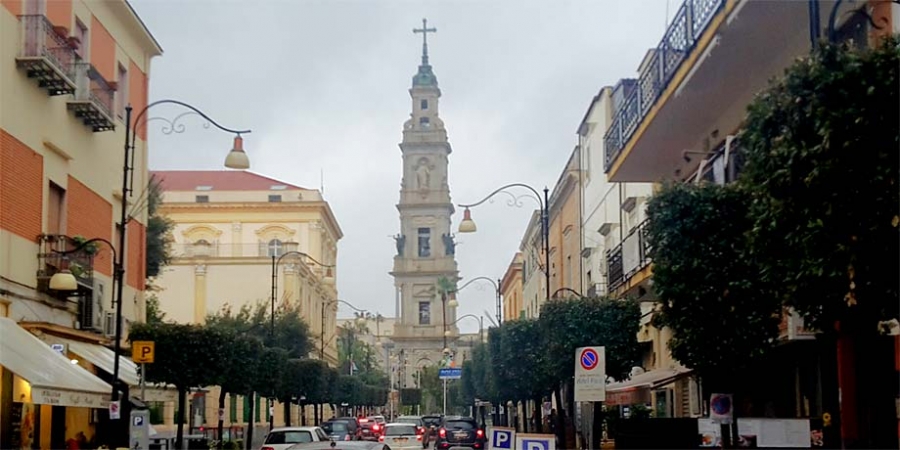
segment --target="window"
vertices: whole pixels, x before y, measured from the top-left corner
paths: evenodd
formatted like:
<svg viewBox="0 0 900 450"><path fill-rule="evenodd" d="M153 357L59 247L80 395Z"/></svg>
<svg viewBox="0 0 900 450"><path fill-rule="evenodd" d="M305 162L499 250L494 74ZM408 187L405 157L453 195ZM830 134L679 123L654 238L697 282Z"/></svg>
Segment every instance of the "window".
<svg viewBox="0 0 900 450"><path fill-rule="evenodd" d="M420 102L420 109L425 110L429 109L428 108L428 100L426 99L422 99Z"/></svg>
<svg viewBox="0 0 900 450"><path fill-rule="evenodd" d="M280 195L269 195L268 198L268 202L281 202L282 200L282 196Z"/></svg>
<svg viewBox="0 0 900 450"><path fill-rule="evenodd" d="M268 242L267 251L267 256L271 257L275 256L279 256L283 253L284 249L284 243L278 239L273 239Z"/></svg>
<svg viewBox="0 0 900 450"><path fill-rule="evenodd" d="M237 423L238 419L237 418L237 396L229 393L229 420L231 424Z"/></svg>
<svg viewBox="0 0 900 450"><path fill-rule="evenodd" d="M258 394L255 398L255 403L254 422L257 423L262 422L261 418L260 420L261 414L261 398Z"/></svg>
<svg viewBox="0 0 900 450"><path fill-rule="evenodd" d="M118 116L120 119L124 118L125 107L128 103L127 99L128 97L128 73L126 68L120 64L118 67L118 88L116 94L116 108Z"/></svg>
<svg viewBox="0 0 900 450"><path fill-rule="evenodd" d="M196 195L195 198L195 202L198 203L208 203L209 201L209 196L207 195Z"/></svg>
<svg viewBox="0 0 900 450"><path fill-rule="evenodd" d="M431 257L430 246L430 228L418 228L418 257Z"/></svg>
<svg viewBox="0 0 900 450"><path fill-rule="evenodd" d="M251 405L249 400L247 396L242 396L243 402L243 422L248 423L250 420L251 409Z"/></svg>
<svg viewBox="0 0 900 450"><path fill-rule="evenodd" d="M416 436L417 432L416 426L412 425L408 425L392 424L392 425L385 427L385 436Z"/></svg>
<svg viewBox="0 0 900 450"><path fill-rule="evenodd" d="M88 54L89 45L88 38L88 28L82 23L80 19L76 18L75 35L79 42L79 46L75 51L78 56L83 60L88 60L89 55Z"/></svg>
<svg viewBox="0 0 900 450"><path fill-rule="evenodd" d="M423 127L428 128L430 125L430 121L428 117L420 117L419 122L419 124Z"/></svg>
<svg viewBox="0 0 900 450"><path fill-rule="evenodd" d="M424 301L419 303L419 325L430 325L431 322L430 317L430 302Z"/></svg>
<svg viewBox="0 0 900 450"><path fill-rule="evenodd" d="M53 182L49 182L48 196L47 227L47 233L52 235L65 234L64 220L65 214L64 206L65 204L65 190L61 187Z"/></svg>

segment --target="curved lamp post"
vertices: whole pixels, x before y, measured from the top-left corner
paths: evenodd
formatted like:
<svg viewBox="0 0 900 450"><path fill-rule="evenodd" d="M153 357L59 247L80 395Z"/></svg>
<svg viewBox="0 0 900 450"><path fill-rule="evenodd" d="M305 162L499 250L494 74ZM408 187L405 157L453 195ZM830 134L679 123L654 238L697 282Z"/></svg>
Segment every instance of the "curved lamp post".
<svg viewBox="0 0 900 450"><path fill-rule="evenodd" d="M513 183L501 187L492 192L480 201L470 204L459 204L458 206L465 208L463 221L460 223L458 231L461 233L472 233L477 231L477 226L472 218L470 209L478 206L493 198L496 194L503 193L512 197L507 203L511 206L522 207L521 200L522 196L516 196L507 190L514 188L523 188L529 191L525 196L534 198L540 204L541 224L541 234L544 250L544 269L546 288L546 301L551 300L550 287L549 237L549 189L545 187L543 190L543 198L537 190L527 184L517 183Z"/></svg>
<svg viewBox="0 0 900 450"><path fill-rule="evenodd" d="M328 269L323 281L327 283L329 279L333 282L333 277L330 276L330 269L336 266L323 264L304 252L296 251L289 251L277 256L272 254L271 277L271 306L270 329L270 336L274 346L275 334L275 310L277 286L277 267L285 257L292 256L297 256L307 259L324 268ZM274 414L270 412L269 422L270 432L274 427ZM270 398L268 407L272 410L274 407L274 398ZM324 307L323 309L323 318L321 326L324 337Z"/></svg>
<svg viewBox="0 0 900 450"><path fill-rule="evenodd" d="M482 343L484 340L484 336L483 329L484 331L483 320L483 316L478 316L471 314L466 314L459 317L453 322L448 325L454 325L460 321L465 318L472 318L478 320L479 324L479 338ZM445 336L449 336L451 332L449 330L445 331Z"/></svg>
<svg viewBox="0 0 900 450"><path fill-rule="evenodd" d="M555 298L559 294L563 292L566 292L571 293L579 297L584 297L584 295L577 291L571 288L565 287L563 287L558 289L553 293L552 297Z"/></svg>
<svg viewBox="0 0 900 450"><path fill-rule="evenodd" d="M457 288L455 292L458 292L464 289L473 283L477 281L486 281L490 283L494 288L496 295L496 316L498 325L502 323L502 307L501 292L500 288L501 280L494 281L494 280L488 277L483 276L479 276L470 280L461 286L462 287Z"/></svg>
<svg viewBox="0 0 900 450"><path fill-rule="evenodd" d="M77 281L75 277L68 268L66 268L54 274L51 278L49 284L49 288L53 290L70 292L78 289ZM116 249L111 242L103 238L93 238L79 244L76 248L66 251L60 251L54 250L55 253L65 256L66 255L79 252L86 247L96 242L101 242L108 245L113 255L114 265L114 275L118 281L118 272L124 271L117 261L118 261Z"/></svg>
<svg viewBox="0 0 900 450"><path fill-rule="evenodd" d="M119 207L121 215L116 227L119 231L119 249L125 249L126 239L125 235L128 228L128 198L134 190L134 150L138 135L133 130L151 107L164 104L173 104L188 109L187 113L180 114L171 120L161 118L145 119L145 124L151 120L159 119L167 122L169 126L163 127L163 133L167 134L184 132L184 125L177 122L187 114L194 114L198 115L217 128L228 133L234 133L234 144L225 160L225 167L232 169L248 169L251 162L244 151L242 134L248 134L251 130L235 130L221 126L197 108L186 103L176 100L158 100L142 108L132 122L131 117L132 105L125 106L125 162L122 168L122 198ZM117 401L119 397L119 391L116 387L119 379L119 347L122 340L122 298L124 294L125 282L125 251L114 252L116 262L115 280L117 284L116 293L116 335L113 350L115 357L113 364L113 382L112 401Z"/></svg>

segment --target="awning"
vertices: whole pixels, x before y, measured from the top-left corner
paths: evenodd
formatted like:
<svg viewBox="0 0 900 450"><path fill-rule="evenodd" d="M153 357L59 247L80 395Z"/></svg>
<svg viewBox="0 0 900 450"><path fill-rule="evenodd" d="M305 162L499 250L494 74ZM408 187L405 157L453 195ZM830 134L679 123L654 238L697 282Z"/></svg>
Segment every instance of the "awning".
<svg viewBox="0 0 900 450"><path fill-rule="evenodd" d="M38 338L19 326L12 319L0 317L0 364L30 384L30 403L78 407L107 408L112 387L83 368L71 363L69 359L58 353ZM27 401L26 392L14 392L14 401Z"/></svg>
<svg viewBox="0 0 900 450"><path fill-rule="evenodd" d="M51 335L45 335L45 341L67 345L68 351L83 358L98 368L110 374L114 373L115 354L112 349L96 344L82 342ZM140 397L140 378L136 364L127 355L119 355L119 379L130 387L132 397ZM146 385L143 401L177 401L177 390L173 387L169 389L152 385Z"/></svg>
<svg viewBox="0 0 900 450"><path fill-rule="evenodd" d="M608 384L606 387L606 404L611 405L622 405L649 402L649 390L670 384L680 378L689 374L692 370L679 366L672 368L660 369L653 370L634 376L630 379L625 381Z"/></svg>

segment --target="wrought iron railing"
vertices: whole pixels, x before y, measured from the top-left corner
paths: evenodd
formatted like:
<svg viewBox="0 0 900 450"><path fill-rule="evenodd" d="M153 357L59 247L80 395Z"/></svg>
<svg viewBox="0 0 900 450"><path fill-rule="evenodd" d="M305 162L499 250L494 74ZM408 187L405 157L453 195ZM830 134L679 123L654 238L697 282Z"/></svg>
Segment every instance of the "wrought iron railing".
<svg viewBox="0 0 900 450"><path fill-rule="evenodd" d="M75 64L76 87L75 98L78 101L89 101L101 111L109 118L113 118L113 108L114 90L93 65L86 62L79 62Z"/></svg>
<svg viewBox="0 0 900 450"><path fill-rule="evenodd" d="M93 288L94 255L97 249L94 245L73 253L63 255L59 253L73 250L79 246L79 242L72 238L64 235L55 235L43 234L39 236L40 251L38 255L39 265L37 276L39 280L46 281L59 271L68 270L74 275L78 284L87 288Z"/></svg>
<svg viewBox="0 0 900 450"><path fill-rule="evenodd" d="M252 258L271 258L272 255L279 256L285 252L298 250L298 243L284 242L277 246L271 245L267 242L251 243L221 243L217 242L205 243L200 242L198 243L188 243L172 244L173 255L176 257L191 258L203 257L218 258L233 258L237 257Z"/></svg>
<svg viewBox="0 0 900 450"><path fill-rule="evenodd" d="M52 23L43 15L19 15L20 24L21 42L19 53L20 58L45 58L60 72L70 80L74 80L74 64L76 60L75 50L70 46L66 38L56 31Z"/></svg>
<svg viewBox="0 0 900 450"><path fill-rule="evenodd" d="M660 95L667 87L673 76L706 29L713 17L726 2L726 0L686 0L680 7L634 88L627 95L615 113L612 123L605 136L605 167L608 171Z"/></svg>
<svg viewBox="0 0 900 450"><path fill-rule="evenodd" d="M649 256L651 248L647 238L647 219L630 232L619 245L607 252L608 284L608 292L613 292L638 272L648 266L651 261Z"/></svg>

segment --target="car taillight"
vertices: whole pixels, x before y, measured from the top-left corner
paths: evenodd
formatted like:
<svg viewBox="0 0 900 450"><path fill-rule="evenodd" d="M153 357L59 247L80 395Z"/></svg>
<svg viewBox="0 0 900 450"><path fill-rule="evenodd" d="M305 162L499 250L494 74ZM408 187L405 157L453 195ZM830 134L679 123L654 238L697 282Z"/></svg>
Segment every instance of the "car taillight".
<svg viewBox="0 0 900 450"><path fill-rule="evenodd" d="M476 431L476 435L478 438L482 438L484 435L484 434L483 430L479 429Z"/></svg>
<svg viewBox="0 0 900 450"><path fill-rule="evenodd" d="M421 434L419 434L416 436L416 440L418 441L422 441L423 437Z"/></svg>
<svg viewBox="0 0 900 450"><path fill-rule="evenodd" d="M274 450L274 448L272 447L265 446L260 449L262 450Z"/></svg>
<svg viewBox="0 0 900 450"><path fill-rule="evenodd" d="M378 424L374 424L372 427L372 430L375 432L379 431L380 428Z"/></svg>
<svg viewBox="0 0 900 450"><path fill-rule="evenodd" d="M441 438L445 438L446 436L446 430L445 428L441 428L439 431L439 434Z"/></svg>
<svg viewBox="0 0 900 450"><path fill-rule="evenodd" d="M351 437L348 433L346 436L345 434L345 438L344 440L346 441L350 441L351 439Z"/></svg>
<svg viewBox="0 0 900 450"><path fill-rule="evenodd" d="M379 436L378 440L380 441L378 442L384 442L384 438L386 438L382 435L383 436Z"/></svg>
<svg viewBox="0 0 900 450"><path fill-rule="evenodd" d="M424 434L425 430L424 427L418 427L417 432L418 435L420 435Z"/></svg>

